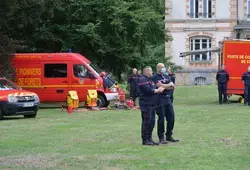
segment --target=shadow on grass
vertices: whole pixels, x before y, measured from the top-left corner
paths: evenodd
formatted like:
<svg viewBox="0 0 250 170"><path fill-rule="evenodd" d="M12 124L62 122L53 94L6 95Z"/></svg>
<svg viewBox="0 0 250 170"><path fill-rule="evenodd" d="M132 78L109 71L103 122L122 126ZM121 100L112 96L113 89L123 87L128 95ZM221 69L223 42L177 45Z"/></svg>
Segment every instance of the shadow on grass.
<svg viewBox="0 0 250 170"><path fill-rule="evenodd" d="M14 117L10 116L11 117L7 116L9 117L4 117L4 119L0 121L16 120L21 119L26 119L28 118L22 117L16 117L12 116Z"/></svg>
<svg viewBox="0 0 250 170"><path fill-rule="evenodd" d="M183 105L181 104L185 105L194 106L199 105L204 106L202 105L211 106L220 105L218 101L195 101L193 102L186 101L182 102L178 102L180 103L174 102L174 107L176 104L181 105L179 104ZM240 104L240 102L235 100L231 101L230 99L229 103L222 103L222 105L229 105L236 104Z"/></svg>

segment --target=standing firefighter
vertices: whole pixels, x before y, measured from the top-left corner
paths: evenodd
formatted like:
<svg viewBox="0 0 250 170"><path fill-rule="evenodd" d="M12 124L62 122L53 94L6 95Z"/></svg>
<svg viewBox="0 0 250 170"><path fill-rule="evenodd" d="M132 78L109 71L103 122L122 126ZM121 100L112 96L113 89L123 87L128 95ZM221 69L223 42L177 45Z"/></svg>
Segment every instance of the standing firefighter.
<svg viewBox="0 0 250 170"><path fill-rule="evenodd" d="M227 83L229 79L229 75L227 71L226 72L225 67L223 64L221 70L218 71L216 77L217 82L218 80L218 84L219 100L219 104L222 104L222 95L223 97L223 102L226 103L228 102L227 97L226 91L227 89Z"/></svg>
<svg viewBox="0 0 250 170"><path fill-rule="evenodd" d="M134 101L134 105L136 105L135 102L136 104L137 92L138 86L138 82L137 69L135 68L134 67L132 75L129 76L128 80L128 84L130 84L130 98Z"/></svg>
<svg viewBox="0 0 250 170"><path fill-rule="evenodd" d="M152 139L152 134L155 124L155 112L157 100L155 95L156 93L160 93L164 91L164 88L158 88L157 90L154 84L151 80L150 78L152 75L152 68L148 66L143 69L143 74L139 82L139 88L140 92L139 103L141 110L141 115L142 121L141 130L142 144L145 145L158 145L158 143L154 142Z"/></svg>
<svg viewBox="0 0 250 170"><path fill-rule="evenodd" d="M175 84L175 75L172 71L170 66L168 69L168 74L172 82ZM171 89L170 92L170 98L172 103L173 103L174 97L173 98L174 89Z"/></svg>
<svg viewBox="0 0 250 170"><path fill-rule="evenodd" d="M242 81L244 81L244 87L245 85L244 92L244 103L245 107L246 105L250 106L250 66L248 66L248 71L244 73L243 73L242 77Z"/></svg>
<svg viewBox="0 0 250 170"><path fill-rule="evenodd" d="M164 64L162 63L158 63L157 66L157 74L155 74L152 78L152 79L158 88L162 88L166 89L162 93L157 95L158 100L157 107L158 120L157 131L159 139L159 144L164 144L168 143L164 140L165 124L165 118L167 123L166 126L166 131L165 136L166 134L166 140L172 142L178 142L179 140L174 139L172 136L174 127L175 119L175 115L172 102L171 101L170 97L171 91L169 91L175 88L175 86L173 82L172 82L170 78L166 73L167 72Z"/></svg>
<svg viewBox="0 0 250 170"><path fill-rule="evenodd" d="M139 89L139 82L142 76L141 71L142 70L138 70L137 73L137 89L136 91L137 93L138 98L140 94Z"/></svg>

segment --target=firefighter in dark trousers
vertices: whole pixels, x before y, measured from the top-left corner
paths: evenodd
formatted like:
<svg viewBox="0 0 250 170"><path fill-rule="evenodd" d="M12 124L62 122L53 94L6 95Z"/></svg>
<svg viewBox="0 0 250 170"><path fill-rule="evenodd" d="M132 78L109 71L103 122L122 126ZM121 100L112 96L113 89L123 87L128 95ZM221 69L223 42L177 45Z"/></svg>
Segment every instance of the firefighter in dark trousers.
<svg viewBox="0 0 250 170"><path fill-rule="evenodd" d="M159 144L164 144L168 143L166 141L177 142L180 140L175 140L172 136L173 132L175 119L175 115L172 102L170 97L171 91L169 91L175 88L175 87L174 83L173 83L168 75L166 75L166 69L163 63L159 63L158 65L157 63L157 72L152 78L152 79L158 88L164 87L163 88L165 89L163 93L157 95L158 99L157 109L158 119L157 131L159 139ZM167 122L166 131L166 140L165 142L164 137L165 127L164 123L165 121L165 117Z"/></svg>
<svg viewBox="0 0 250 170"><path fill-rule="evenodd" d="M221 70L218 71L216 77L217 82L218 80L218 84L219 100L219 104L222 104L222 95L223 97L223 102L226 103L228 102L227 97L226 91L227 89L227 83L229 79L229 75L227 71L226 72L225 67L223 64Z"/></svg>
<svg viewBox="0 0 250 170"><path fill-rule="evenodd" d="M140 93L139 90L139 82L142 76L141 74L141 70L138 70L137 73L137 89L136 90L138 98Z"/></svg>
<svg viewBox="0 0 250 170"><path fill-rule="evenodd" d="M248 66L248 71L244 73L243 73L242 77L242 81L244 81L244 103L245 107L246 105L250 106L250 66Z"/></svg>
<svg viewBox="0 0 250 170"><path fill-rule="evenodd" d="M130 84L130 97L133 101L134 102L134 106L136 106L137 91L138 87L138 81L137 70L135 67L133 70L133 74L128 77L128 84Z"/></svg>
<svg viewBox="0 0 250 170"><path fill-rule="evenodd" d="M142 144L145 145L158 145L158 143L154 142L152 139L152 134L155 124L155 112L157 100L156 95L156 93L160 93L164 91L164 88L158 88L157 90L151 79L150 79L152 75L152 68L150 67L145 67L143 70L143 74L139 82L139 91L140 89L139 103L141 111L142 122L141 129Z"/></svg>
<svg viewBox="0 0 250 170"><path fill-rule="evenodd" d="M173 83L175 84L175 74L171 71L171 67L169 67L168 70L168 75ZM170 92L170 98L172 103L173 103L174 97L173 98L174 89L171 89Z"/></svg>

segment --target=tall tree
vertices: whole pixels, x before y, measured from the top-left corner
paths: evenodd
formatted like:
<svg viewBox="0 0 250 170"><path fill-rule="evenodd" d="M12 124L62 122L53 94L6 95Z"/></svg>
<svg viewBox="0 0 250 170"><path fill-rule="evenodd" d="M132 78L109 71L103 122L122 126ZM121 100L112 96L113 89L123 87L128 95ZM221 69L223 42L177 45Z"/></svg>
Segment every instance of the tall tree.
<svg viewBox="0 0 250 170"><path fill-rule="evenodd" d="M70 48L74 52L82 53L93 62L97 64L103 69L111 71L120 78L121 73L132 67L137 67L149 64L154 50L161 50L160 56L157 61L164 59L164 47L163 49L165 31L164 26L164 0L158 0L154 1L146 0L57 0L3 0L5 12L8 18L4 25L5 31L10 38L23 41L27 47L20 52L59 52Z"/></svg>

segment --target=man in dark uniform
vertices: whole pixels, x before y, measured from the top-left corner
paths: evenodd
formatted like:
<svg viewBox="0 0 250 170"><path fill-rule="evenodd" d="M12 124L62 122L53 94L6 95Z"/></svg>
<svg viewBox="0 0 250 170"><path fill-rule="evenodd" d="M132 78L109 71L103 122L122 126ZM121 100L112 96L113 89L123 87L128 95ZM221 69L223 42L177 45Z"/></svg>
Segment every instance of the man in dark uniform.
<svg viewBox="0 0 250 170"><path fill-rule="evenodd" d="M217 82L218 80L218 84L219 100L219 104L222 104L222 94L223 96L223 102L226 103L228 102L227 97L226 91L227 89L227 83L229 79L229 75L227 71L226 72L225 67L226 66L222 65L221 70L218 71L216 77Z"/></svg>
<svg viewBox="0 0 250 170"><path fill-rule="evenodd" d="M139 90L139 82L142 76L141 74L141 70L138 70L137 73L137 87L136 92L138 97L140 93Z"/></svg>
<svg viewBox="0 0 250 170"><path fill-rule="evenodd" d="M152 68L150 67L145 67L143 70L143 74L139 82L139 91L140 89L139 103L141 111L142 123L141 130L142 144L145 145L158 145L158 143L154 142L152 139L152 134L155 124L155 111L157 99L155 94L163 92L165 90L162 87L157 89L156 88L154 84L151 80L150 78L152 75Z"/></svg>
<svg viewBox="0 0 250 170"><path fill-rule="evenodd" d="M172 71L170 66L168 69L168 74L172 82L175 84L175 75ZM173 98L174 89L170 89L170 98L172 103L173 103L174 97Z"/></svg>
<svg viewBox="0 0 250 170"><path fill-rule="evenodd" d="M134 102L134 106L136 106L137 91L138 87L137 88L138 84L137 70L135 67L133 70L132 76L131 74L128 78L128 84L130 84L130 97L133 101Z"/></svg>
<svg viewBox="0 0 250 170"><path fill-rule="evenodd" d="M172 136L174 127L175 115L170 97L171 91L169 90L175 89L175 86L168 75L166 75L166 69L163 63L159 63L158 65L157 63L157 72L152 78L152 79L158 88L164 87L163 88L165 89L163 93L157 95L158 97L158 106L157 110L158 118L158 123L157 130L160 144L165 144L167 143L164 139L165 125L164 127L165 117L167 122L166 131L166 140L172 142L177 142L180 140L175 140Z"/></svg>
<svg viewBox="0 0 250 170"><path fill-rule="evenodd" d="M244 73L243 73L242 77L242 81L244 81L244 87L245 85L244 92L244 103L245 107L246 105L250 106L250 66L248 66L248 71Z"/></svg>

